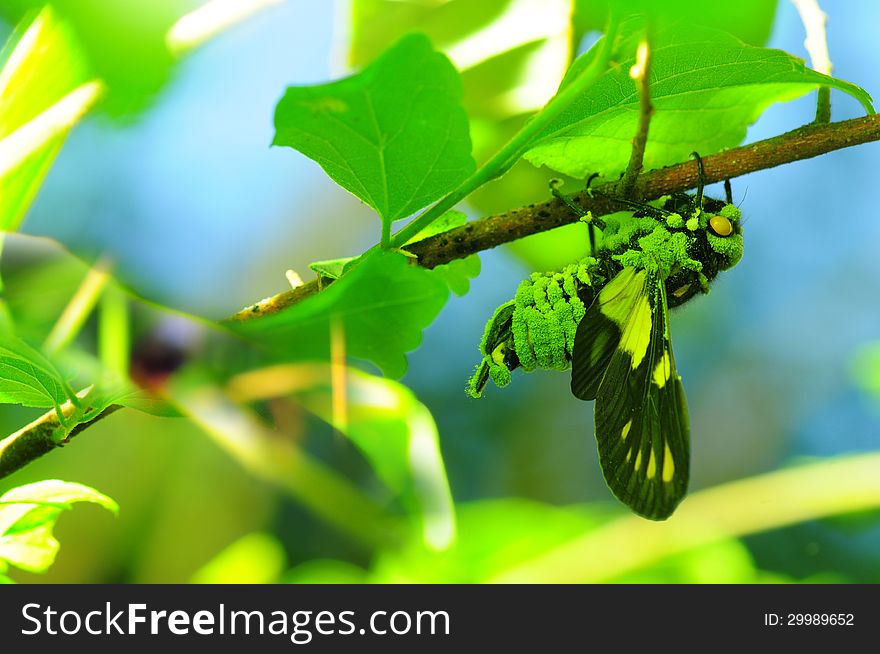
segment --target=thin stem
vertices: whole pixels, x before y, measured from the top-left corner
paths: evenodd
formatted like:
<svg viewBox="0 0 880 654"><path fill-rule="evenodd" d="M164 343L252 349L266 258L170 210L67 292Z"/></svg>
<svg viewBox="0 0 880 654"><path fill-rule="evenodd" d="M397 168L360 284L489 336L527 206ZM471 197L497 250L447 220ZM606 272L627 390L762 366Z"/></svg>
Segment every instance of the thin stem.
<svg viewBox="0 0 880 654"><path fill-rule="evenodd" d="M628 198L632 193L638 176L642 170L650 123L654 110L650 95L650 71L652 51L648 37L638 45L636 64L630 69L630 76L635 80L640 100L640 106L639 121L629 161L624 175L620 183L621 195Z"/></svg>
<svg viewBox="0 0 880 654"><path fill-rule="evenodd" d="M601 50L596 58L569 84L548 102L544 109L522 127L503 148L456 189L416 218L392 237L393 247L401 247L434 221L479 187L502 175L513 166L547 128L573 101L584 93L605 71L617 34L617 22L613 17L609 22Z"/></svg>
<svg viewBox="0 0 880 654"><path fill-rule="evenodd" d="M383 219L382 223L381 242L380 247L385 250L392 248L392 244L391 221Z"/></svg>
<svg viewBox="0 0 880 654"><path fill-rule="evenodd" d="M791 0L800 15L806 34L804 45L810 57L812 69L829 76L832 72L832 64L830 58L827 41L826 27L828 18L819 5L818 0ZM815 123L828 123L831 119L830 87L820 87L818 93Z"/></svg>
<svg viewBox="0 0 880 654"><path fill-rule="evenodd" d="M818 89L817 100L817 107L815 123L819 124L824 123L829 123L831 120L831 89L828 87L821 87Z"/></svg>
<svg viewBox="0 0 880 654"><path fill-rule="evenodd" d="M97 302L110 277L107 262L99 261L90 269L85 278L53 327L44 344L43 348L48 355L58 352L74 340Z"/></svg>

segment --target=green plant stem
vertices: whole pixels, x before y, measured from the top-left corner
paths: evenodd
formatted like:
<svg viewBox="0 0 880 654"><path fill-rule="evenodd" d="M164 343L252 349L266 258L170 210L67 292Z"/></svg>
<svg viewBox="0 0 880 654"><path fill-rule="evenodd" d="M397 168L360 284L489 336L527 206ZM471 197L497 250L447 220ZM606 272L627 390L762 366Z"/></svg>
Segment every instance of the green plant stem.
<svg viewBox="0 0 880 654"><path fill-rule="evenodd" d="M90 270L54 325L43 346L44 351L50 355L61 350L74 340L94 307L110 278L108 267L105 262L99 261Z"/></svg>
<svg viewBox="0 0 880 654"><path fill-rule="evenodd" d="M801 18L806 34L804 45L810 57L812 69L830 76L833 68L829 55L826 32L827 16L822 10L817 0L792 0ZM817 96L817 106L815 123L828 123L831 119L831 93L829 87L820 87Z"/></svg>
<svg viewBox="0 0 880 654"><path fill-rule="evenodd" d="M534 143L535 139L540 136L553 121L594 83L606 69L617 31L617 21L612 18L609 22L602 48L595 60L570 83L548 102L544 109L528 122L488 161L453 191L409 223L392 237L391 242L392 247L401 247L476 189L507 172Z"/></svg>
<svg viewBox="0 0 880 654"><path fill-rule="evenodd" d="M880 113L829 124L810 124L784 134L743 146L704 156L703 160L708 183L721 181L880 139ZM430 268L537 233L543 232L578 221L580 217L558 199L552 199L473 221L462 226L407 245L404 249L416 255L419 265ZM648 200L670 193L694 188L697 183L697 165L692 159L675 165L643 173L637 179L634 193ZM328 287L327 279L321 283L316 279L262 301L229 317L228 321L251 320L276 313L300 302ZM596 194L592 196L582 192L571 198L585 210L599 216L619 210L619 205ZM617 194L616 184L606 184L596 188L608 196Z"/></svg>
<svg viewBox="0 0 880 654"><path fill-rule="evenodd" d="M880 452L817 462L733 482L692 494L666 523L654 523L632 515L615 520L537 557L503 571L488 581L495 583L594 583L607 581L657 562L667 557L729 538L737 537L831 516L880 508Z"/></svg>
<svg viewBox="0 0 880 654"><path fill-rule="evenodd" d="M831 89L828 87L821 87L818 89L817 100L817 109L815 121L817 124L828 123L831 121Z"/></svg>
<svg viewBox="0 0 880 654"><path fill-rule="evenodd" d="M380 247L385 250L392 248L391 220L382 220L382 227L381 240Z"/></svg>
<svg viewBox="0 0 880 654"><path fill-rule="evenodd" d="M129 330L130 332L128 300L125 294L118 289L111 287L106 290L102 296L99 308L98 349L100 361L105 369L117 375L121 379L127 379L129 370L130 346Z"/></svg>
<svg viewBox="0 0 880 654"><path fill-rule="evenodd" d="M643 163L651 120L654 112L650 94L650 70L652 55L651 43L647 33L645 39L638 45L637 62L630 74L635 81L640 101L640 110L638 127L632 142L631 155L623 177L620 182L621 196L630 197L635 186L636 181L643 168Z"/></svg>

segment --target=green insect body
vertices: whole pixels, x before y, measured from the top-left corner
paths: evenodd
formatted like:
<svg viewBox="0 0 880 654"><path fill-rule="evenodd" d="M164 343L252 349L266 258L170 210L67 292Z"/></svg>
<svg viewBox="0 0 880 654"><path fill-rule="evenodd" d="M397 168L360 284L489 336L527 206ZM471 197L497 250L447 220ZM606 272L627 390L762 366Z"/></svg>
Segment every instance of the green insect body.
<svg viewBox="0 0 880 654"><path fill-rule="evenodd" d="M739 210L728 202L680 193L660 199L655 205L635 205L636 211L605 216L601 242L595 253L557 272L533 274L520 284L514 299L498 308L486 327L480 348L483 357L466 389L471 396L480 397L490 378L499 388L507 385L515 368L572 370L572 393L580 399L595 400L595 429L603 474L612 492L635 512L650 519L667 519L686 494L689 471L689 428L685 398L671 348L668 311L709 290L709 285L719 272L735 266L744 252Z"/></svg>

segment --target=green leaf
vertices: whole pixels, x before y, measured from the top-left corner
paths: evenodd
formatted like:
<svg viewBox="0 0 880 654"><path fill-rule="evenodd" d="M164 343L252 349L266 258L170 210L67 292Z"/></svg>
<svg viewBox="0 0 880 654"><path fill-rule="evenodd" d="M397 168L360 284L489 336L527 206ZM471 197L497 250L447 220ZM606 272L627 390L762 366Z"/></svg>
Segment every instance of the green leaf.
<svg viewBox="0 0 880 654"><path fill-rule="evenodd" d="M41 354L16 337L7 335L0 335L0 403L18 404L30 407L49 408L60 406L68 400L67 386L55 367Z"/></svg>
<svg viewBox="0 0 880 654"><path fill-rule="evenodd" d="M92 77L88 64L81 52L72 29L50 7L46 7L33 20L21 25L6 47L3 67L0 73L0 151L0 229L10 231L17 229L70 130L100 95L100 86L87 84Z"/></svg>
<svg viewBox="0 0 880 654"><path fill-rule="evenodd" d="M202 584L227 584L231 583L242 584L263 584L276 583L286 567L286 555L282 544L273 535L262 533L251 533L232 543L196 572L191 579L191 583Z"/></svg>
<svg viewBox="0 0 880 654"><path fill-rule="evenodd" d="M518 499L504 499L470 502L458 506L458 538L454 546L444 552L432 552L417 540L411 541L398 551L390 551L381 555L376 561L370 581L380 583L477 583L484 582L500 572L555 548L603 523L607 519L601 510L590 511L577 507L556 507Z"/></svg>
<svg viewBox="0 0 880 654"><path fill-rule="evenodd" d="M386 223L407 217L453 188L475 170L475 164L471 156L467 117L461 105L462 91L458 73L445 56L433 50L425 35L413 34L403 38L359 74L336 82L317 86L288 88L275 113L276 132L273 144L292 147L318 162L331 178L375 209Z"/></svg>
<svg viewBox="0 0 880 654"><path fill-rule="evenodd" d="M439 444L437 428L430 411L402 384L353 369L346 369L345 414L335 411L330 366L325 366L301 377L315 379L311 386L294 394L301 404L350 439L370 463L377 475L402 501L411 514L419 517L421 541L433 550L445 549L455 538L454 507Z"/></svg>
<svg viewBox="0 0 880 654"><path fill-rule="evenodd" d="M437 266L432 269L433 274L444 280L452 292L459 296L466 295L470 288L470 279L480 276L481 266L478 255L472 255L461 259L454 260L448 263ZM411 239L408 243L419 241L463 225L467 223L467 215L460 211L450 210L433 222Z"/></svg>
<svg viewBox="0 0 880 654"><path fill-rule="evenodd" d="M569 63L571 42L570 0L451 0L443 2L425 2L421 0L353 0L349 60L355 65L361 65L375 57L394 40L411 31L424 32L437 47L445 52L462 73L465 106L471 118L480 117L496 120L538 109L552 96ZM504 143L496 143L495 150Z"/></svg>
<svg viewBox="0 0 880 654"><path fill-rule="evenodd" d="M445 283L430 271L411 264L409 259L401 254L387 251L375 251L365 257L363 261L324 291L276 314L230 324L230 329L269 349L282 358L290 360L328 360L330 355L331 323L344 334L347 354L372 361L388 376L399 377L407 371L405 354L420 345L422 330L433 321L447 300L448 293Z"/></svg>
<svg viewBox="0 0 880 654"><path fill-rule="evenodd" d="M355 66L368 62L398 37L412 30L424 32L438 48L446 53L461 72L464 89L464 106L470 118L473 153L477 162L485 161L497 152L531 116L553 96L569 65L573 45L570 0L451 0L443 2L426 2L422 0L353 0L349 59ZM507 173L474 191L468 198L469 205L481 214L498 213L534 202L543 195L549 196L547 172L538 170L521 160ZM455 275L457 280L467 280L466 276ZM465 286L456 284L457 293Z"/></svg>
<svg viewBox="0 0 880 654"><path fill-rule="evenodd" d="M85 485L57 480L46 480L11 489L0 497L0 559L23 570L37 573L46 571L52 565L60 545L51 532L62 511L72 508L74 503L83 502L98 504L114 513L118 513L118 505L112 499Z"/></svg>
<svg viewBox="0 0 880 654"><path fill-rule="evenodd" d="M355 257L346 257L337 259L317 261L309 264L309 268L319 276L335 280L340 278L345 271L346 265L355 260Z"/></svg>
<svg viewBox="0 0 880 654"><path fill-rule="evenodd" d="M870 342L859 347L851 358L850 368L852 377L858 386L866 393L880 399L880 342Z"/></svg>
<svg viewBox="0 0 880 654"><path fill-rule="evenodd" d="M722 30L749 44L758 46L766 44L771 34L778 0L739 0L734 3L708 3L703 0L575 0L573 21L578 40L589 31L604 31L608 20L609 8L613 8L618 19L631 14L648 14L660 25L675 21L711 27Z"/></svg>
<svg viewBox="0 0 880 654"><path fill-rule="evenodd" d="M127 0L123 2L109 2L105 0L49 0L55 13L69 25L75 35L81 57L86 57L94 76L103 80L109 89L106 102L102 104L102 110L114 116L126 116L146 108L170 77L176 60L170 46L169 30L184 13L191 10L195 3L191 0ZM14 19L28 9L38 9L47 4L47 0L16 0L13 7L1 7L0 11Z"/></svg>
<svg viewBox="0 0 880 654"><path fill-rule="evenodd" d="M425 33L433 43L445 48L485 28L497 20L509 7L511 0L483 0L479 3L468 0L451 0L440 3L417 0L352 0L351 5L351 18L352 32L350 41L349 60L354 65L361 65L374 59L394 40L410 32L418 30Z"/></svg>
<svg viewBox="0 0 880 654"><path fill-rule="evenodd" d="M472 255L465 258L451 261L447 264L443 264L435 267L432 272L446 283L451 291L458 296L464 296L470 291L470 279L476 278L481 273L481 264L478 255Z"/></svg>
<svg viewBox="0 0 880 654"><path fill-rule="evenodd" d="M842 90L856 98L869 114L873 112L870 95L855 85L820 74L805 67L803 61L785 52L746 45L734 37L714 29L679 24L656 32L651 75L651 95L656 111L652 120L644 161L646 169L657 168L686 159L693 150L704 154L737 145L745 138L747 128L771 104L800 96L822 85ZM614 179L626 166L637 125L639 102L634 83L627 72L634 63L637 43L643 37L637 21L630 21L620 30L625 36L616 49L620 63L607 71L583 96L546 129L535 146L524 156L535 165L543 165L580 179L596 171ZM576 61L563 83L563 87L595 57L595 48Z"/></svg>

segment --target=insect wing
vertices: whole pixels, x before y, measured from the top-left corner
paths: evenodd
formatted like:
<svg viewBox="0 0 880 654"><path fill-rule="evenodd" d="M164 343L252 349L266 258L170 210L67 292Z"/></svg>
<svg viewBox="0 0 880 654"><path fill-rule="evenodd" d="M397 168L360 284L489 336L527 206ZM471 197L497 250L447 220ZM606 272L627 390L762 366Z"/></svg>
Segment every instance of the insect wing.
<svg viewBox="0 0 880 654"><path fill-rule="evenodd" d="M645 272L630 268L624 268L597 294L578 326L572 353L572 393L581 400L596 400L601 382L624 334L624 328L635 323L633 314L644 297L647 278Z"/></svg>
<svg viewBox="0 0 880 654"><path fill-rule="evenodd" d="M663 280L639 270L630 274L630 284L639 290L636 298L627 298L628 310L624 321L623 306L601 306L600 311L618 325L621 336L599 385L595 408L595 428L601 465L607 483L614 494L637 513L651 519L660 520L669 517L686 493L689 473L689 427L685 395L675 368L669 329L668 309Z"/></svg>

